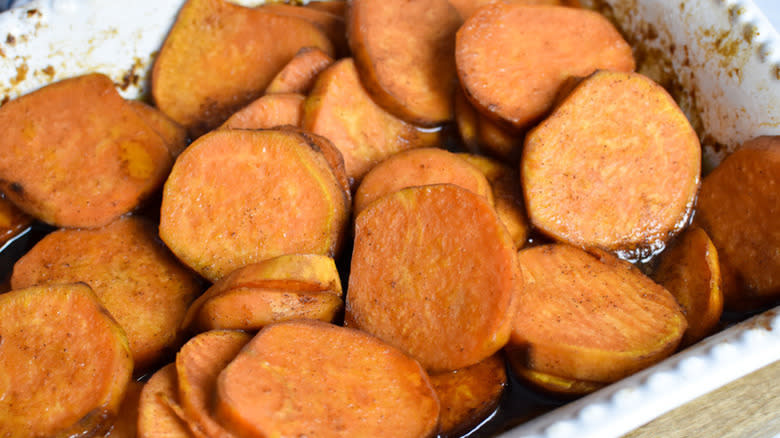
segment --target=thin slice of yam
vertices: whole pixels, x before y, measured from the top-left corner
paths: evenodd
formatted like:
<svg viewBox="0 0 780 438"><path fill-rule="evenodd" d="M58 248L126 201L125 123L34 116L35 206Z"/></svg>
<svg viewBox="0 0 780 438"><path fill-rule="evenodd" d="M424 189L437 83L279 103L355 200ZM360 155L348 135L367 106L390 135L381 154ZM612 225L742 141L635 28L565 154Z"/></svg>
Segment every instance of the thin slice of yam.
<svg viewBox="0 0 780 438"><path fill-rule="evenodd" d="M119 409L118 416L114 422L112 428L105 438L137 438L137 430L139 407L141 392L144 386L143 383L136 381L129 381L124 398Z"/></svg>
<svg viewBox="0 0 780 438"><path fill-rule="evenodd" d="M694 221L706 231L717 249L723 277L724 306L728 309L741 311L757 309L780 298L780 219L780 163L780 137L759 137L743 144L741 148L729 156L712 172L704 178L698 198L697 211Z"/></svg>
<svg viewBox="0 0 780 438"><path fill-rule="evenodd" d="M191 438L192 436L186 423L174 412L169 403L178 400L178 383L176 367L174 363L170 363L154 373L144 386L140 396L137 432L138 430L138 438Z"/></svg>
<svg viewBox="0 0 780 438"><path fill-rule="evenodd" d="M454 99L454 115L460 136L466 148L472 153L490 155L508 161L517 162L522 149L524 135L520 133L514 133L478 112L465 97L459 86Z"/></svg>
<svg viewBox="0 0 780 438"><path fill-rule="evenodd" d="M345 202L345 192L319 148L313 147L301 134L291 131L217 130L198 139L178 159L165 186L161 210L160 237L182 261L213 282L242 266L285 254L296 253L335 255L338 251L350 213Z"/></svg>
<svg viewBox="0 0 780 438"><path fill-rule="evenodd" d="M532 224L555 239L583 247L595 247L619 253L627 258L637 259L655 250L684 227L690 217L699 184L701 150L697 135L671 96L659 85L641 74L600 71L581 82L548 118L527 135L521 163L521 175L528 213Z"/></svg>
<svg viewBox="0 0 780 438"><path fill-rule="evenodd" d="M395 117L375 104L362 86L352 59L348 58L337 62L320 74L305 104L302 127L331 141L342 154L347 174L354 187L373 166L395 153L412 148L438 146L440 139L439 131L422 130Z"/></svg>
<svg viewBox="0 0 780 438"><path fill-rule="evenodd" d="M0 295L0 395L0 435L4 437L57 436L101 436L108 432L122 402L134 366L124 332L103 307L89 287L83 284L64 284L20 289Z"/></svg>
<svg viewBox="0 0 780 438"><path fill-rule="evenodd" d="M49 224L66 227L99 227L134 209L149 195L160 187L172 164L172 157L164 141L117 92L110 78L100 74L91 74L57 82L0 106L0 188L11 201L29 214Z"/></svg>
<svg viewBox="0 0 780 438"><path fill-rule="evenodd" d="M163 139L172 157L176 157L185 149L188 144L188 137L187 130L158 109L143 102L135 100L129 100L128 103L148 125L152 127Z"/></svg>
<svg viewBox="0 0 780 438"><path fill-rule="evenodd" d="M684 232L678 241L662 253L659 264L653 275L654 280L668 290L676 299L685 314L688 326L682 341L682 346L692 345L712 333L719 323L723 308L723 295L721 289L720 267L717 250L703 229L693 226Z"/></svg>
<svg viewBox="0 0 780 438"><path fill-rule="evenodd" d="M527 368L521 363L517 363L519 358L515 357L510 362L513 366L513 371L527 384L534 388L550 395L568 397L575 397L585 395L596 391L606 386L606 383L595 382L561 377Z"/></svg>
<svg viewBox="0 0 780 438"><path fill-rule="evenodd" d="M452 119L452 100L457 82L454 53L455 34L462 22L457 12L447 0L419 0L411 2L403 0L352 0L348 9L347 24L348 40L362 82L370 94L379 105L396 116L408 122L423 126L436 126Z"/></svg>
<svg viewBox="0 0 780 438"><path fill-rule="evenodd" d="M507 384L507 378L503 356L498 353L476 364L459 370L429 375L440 402L441 408L439 420L439 437L459 436L475 427L496 409Z"/></svg>
<svg viewBox="0 0 780 438"><path fill-rule="evenodd" d="M274 324L262 330L220 374L217 383L215 414L219 421L239 437L295 436L348 437L429 437L436 432L439 409L439 402L426 374L419 364L399 351L362 332L315 321L300 321Z"/></svg>
<svg viewBox="0 0 780 438"><path fill-rule="evenodd" d="M542 118L552 107L558 89L569 76L588 76L598 69L621 71L634 71L635 65L630 46L606 18L594 11L557 6L533 6L497 2L481 9L467 20L458 32L455 53L459 78L470 101L483 112L498 120L506 120L518 128L525 128Z"/></svg>
<svg viewBox="0 0 780 438"><path fill-rule="evenodd" d="M348 47L346 35L346 27L344 15L338 15L325 11L306 7L269 2L258 8L266 11L285 16L289 16L299 18L309 22L319 28L330 40L334 48L334 53L336 57L342 57L348 53Z"/></svg>
<svg viewBox="0 0 780 438"><path fill-rule="evenodd" d="M14 265L11 283L14 289L43 284L83 282L89 285L109 312L119 323L127 334L137 372L153 365L166 354L178 347L180 325L190 304L202 289L197 277L182 265L159 241L155 224L139 217L124 217L107 226L95 230L62 229L49 234L40 241Z"/></svg>
<svg viewBox="0 0 780 438"><path fill-rule="evenodd" d="M602 251L596 256L575 247L563 244L549 244L519 251L518 258L525 282L525 288L517 297L519 303L514 319L511 339L507 348L516 364L540 372L564 378L608 383L618 380L661 360L672 353L678 345L687 326L685 317L671 294L648 278L632 265Z"/></svg>
<svg viewBox="0 0 780 438"><path fill-rule="evenodd" d="M344 17L346 14L347 4L346 0L314 0L316 1L311 1L306 4L305 7L322 11L330 13L336 15Z"/></svg>
<svg viewBox="0 0 780 438"><path fill-rule="evenodd" d="M234 112L259 97L279 70L303 47L318 47L332 56L333 49L328 37L316 26L301 18L275 14L260 8L247 8L222 0L189 0L183 6L155 62L152 73L152 93L157 107L177 122L183 125L194 138L220 125Z"/></svg>
<svg viewBox="0 0 780 438"><path fill-rule="evenodd" d="M373 168L363 179L355 195L353 212L356 216L371 203L383 196L408 187L436 184L454 184L486 198L493 205L493 194L490 184L481 171L455 154L442 149L434 148L421 148L401 152L390 157Z"/></svg>
<svg viewBox="0 0 780 438"><path fill-rule="evenodd" d="M560 6L579 7L579 0L450 0L450 2L456 9L464 20L470 17L478 10L484 6L502 1L508 3L527 5L537 5Z"/></svg>
<svg viewBox="0 0 780 438"><path fill-rule="evenodd" d="M286 93L282 94L264 95L230 116L220 127L224 129L268 129L287 125L300 126L303 112L304 96L296 93Z"/></svg>
<svg viewBox="0 0 780 438"><path fill-rule="evenodd" d="M213 417L211 413L217 378L220 373L236 356L239 352L250 340L251 336L245 333L237 331L225 331L220 330L206 332L192 338L182 347L176 357L176 369L178 380L178 399L183 411L190 429L210 438L230 438L234 436L223 428Z"/></svg>
<svg viewBox="0 0 780 438"><path fill-rule="evenodd" d="M300 50L282 69L274 78L265 90L265 94L284 93L296 93L307 94L313 86L317 76L335 61L328 54L317 48L311 47L307 47Z"/></svg>
<svg viewBox="0 0 780 438"><path fill-rule="evenodd" d="M29 227L33 220L33 218L22 211L2 194L0 194L0 245L4 244L16 236Z"/></svg>
<svg viewBox="0 0 780 438"><path fill-rule="evenodd" d="M507 231L486 199L458 186L444 184L408 188L383 197L366 208L355 220L355 240L350 272L346 311L356 327L372 334L407 353L432 372L455 370L475 364L495 353L507 342L514 312L514 296L519 294L523 284L513 244Z"/></svg>
<svg viewBox="0 0 780 438"><path fill-rule="evenodd" d="M500 162L486 157L463 153L459 156L474 166L484 174L490 183L492 188L495 208L497 214L509 232L516 247L520 250L527 242L530 231L530 227L525 210L523 196L521 191L519 174L516 170Z"/></svg>

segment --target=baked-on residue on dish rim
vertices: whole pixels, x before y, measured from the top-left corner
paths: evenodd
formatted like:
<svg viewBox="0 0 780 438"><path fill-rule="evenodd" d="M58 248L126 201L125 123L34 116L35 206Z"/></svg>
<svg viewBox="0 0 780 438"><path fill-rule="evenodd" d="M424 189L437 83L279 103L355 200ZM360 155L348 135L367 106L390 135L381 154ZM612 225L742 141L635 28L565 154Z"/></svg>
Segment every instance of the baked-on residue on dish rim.
<svg viewBox="0 0 780 438"><path fill-rule="evenodd" d="M741 142L759 135L780 135L780 37L751 0L580 0L584 4L602 11L613 17L629 40L637 44L642 71L670 87L702 136L708 166L714 165L726 151L731 151ZM148 73L154 58L181 4L181 0L35 0L15 2L19 7L0 14L0 104L51 82L91 71L99 71L110 76L125 98L136 98L148 92ZM718 334L646 370L507 432L506 437L602 437L619 436L670 410L780 358L780 307ZM255 5L259 0L241 0L236 3Z"/></svg>

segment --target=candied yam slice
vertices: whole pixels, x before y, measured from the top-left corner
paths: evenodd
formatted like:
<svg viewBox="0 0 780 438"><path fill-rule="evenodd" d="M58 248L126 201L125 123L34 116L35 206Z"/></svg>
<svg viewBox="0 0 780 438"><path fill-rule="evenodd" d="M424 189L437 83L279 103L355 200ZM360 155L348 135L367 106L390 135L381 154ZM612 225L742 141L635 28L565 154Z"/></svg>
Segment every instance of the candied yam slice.
<svg viewBox="0 0 780 438"><path fill-rule="evenodd" d="M347 4L346 0L317 0L306 3L305 7L312 9L320 10L326 12L336 15L344 17L346 14Z"/></svg>
<svg viewBox="0 0 780 438"><path fill-rule="evenodd" d="M455 53L458 75L470 101L483 112L498 120L505 120L519 128L525 128L537 121L551 109L559 87L571 76L586 76L599 69L622 71L634 71L635 65L630 47L608 20L596 12L583 9L552 6L533 6L497 2L481 9L467 20L458 32Z"/></svg>
<svg viewBox="0 0 780 438"><path fill-rule="evenodd" d="M33 218L22 211L2 194L0 194L0 245L3 245L29 227L33 220Z"/></svg>
<svg viewBox="0 0 780 438"><path fill-rule="evenodd" d="M174 363L170 363L154 373L144 386L141 393L139 404L138 424L137 429L139 438L188 438L193 437L186 423L173 410L170 402L178 400L178 384L176 367Z"/></svg>
<svg viewBox="0 0 780 438"><path fill-rule="evenodd" d="M342 154L347 174L354 186L372 167L386 158L403 150L422 147L438 146L440 138L439 132L422 130L395 117L377 106L362 87L352 59L348 58L337 62L321 73L305 103L302 127L306 130L327 138Z"/></svg>
<svg viewBox="0 0 780 438"><path fill-rule="evenodd" d="M366 331L395 346L419 361L427 369L434 372L453 370L472 365L495 353L507 342L514 309L513 298L523 286L513 244L508 233L485 198L454 185L444 184L408 188L383 197L366 208L355 220L355 239L349 281L346 311L355 327Z"/></svg>
<svg viewBox="0 0 780 438"><path fill-rule="evenodd" d="M455 34L462 22L457 12L447 0L419 0L411 2L402 0L352 0L348 9L347 24L348 40L362 82L370 94L379 105L401 119L422 126L435 126L452 119L452 98L457 82L454 54Z"/></svg>
<svg viewBox="0 0 780 438"><path fill-rule="evenodd" d="M518 258L525 282L525 288L517 297L519 304L514 318L511 339L507 347L515 362L532 370L565 378L598 382L613 382L659 361L672 353L679 343L687 326L685 318L672 295L644 275L632 265L601 251L598 257L566 244L549 244L519 251Z"/></svg>
<svg viewBox="0 0 780 438"><path fill-rule="evenodd" d="M152 73L152 94L158 108L186 128L192 136L196 137L220 125L234 112L259 97L279 70L303 47L318 47L332 56L332 45L327 36L316 26L301 18L272 13L261 8L247 8L222 0L188 0L182 8L156 59Z"/></svg>
<svg viewBox="0 0 780 438"><path fill-rule="evenodd" d="M296 93L307 94L313 86L317 76L324 70L334 62L333 58L318 48L311 47L307 47L300 50L282 69L273 79L264 92L267 94L282 93Z"/></svg>
<svg viewBox="0 0 780 438"><path fill-rule="evenodd" d="M214 281L243 266L280 255L294 253L322 254L332 256L337 253L350 213L344 200L345 194L326 158L299 133L287 130L279 131L218 130L199 138L178 159L165 186L161 210L160 237L182 261L208 279Z"/></svg>
<svg viewBox="0 0 780 438"><path fill-rule="evenodd" d="M518 172L512 168L497 161L486 157L465 153L458 155L477 168L486 176L492 187L495 209L498 216L509 232L515 245L519 249L526 245L530 231L530 227L525 210L523 197L520 186L520 180Z"/></svg>
<svg viewBox="0 0 780 438"><path fill-rule="evenodd" d="M301 122L305 97L299 94L291 93L283 94L264 95L232 115L222 124L221 128L232 129L268 129L286 125L299 126Z"/></svg>
<svg viewBox="0 0 780 438"><path fill-rule="evenodd" d="M218 376L215 411L216 418L236 435L246 437L289 436L357 437L426 437L435 434L439 411L439 403L428 377L420 365L396 349L365 333L320 322L303 320L276 324L263 329Z"/></svg>
<svg viewBox="0 0 780 438"><path fill-rule="evenodd" d="M780 137L765 136L746 142L740 149L729 156L703 180L694 221L705 230L717 249L723 277L724 304L727 309L738 310L752 310L780 298L780 219L780 141Z"/></svg>
<svg viewBox="0 0 780 438"><path fill-rule="evenodd" d="M436 184L454 184L486 198L493 205L493 195L491 187L487 179L478 169L455 154L442 149L432 148L421 148L401 152L390 157L373 168L363 179L356 192L354 200L354 212L356 216L369 204L387 194L409 187Z"/></svg>
<svg viewBox="0 0 780 438"><path fill-rule="evenodd" d="M600 71L580 83L558 108L526 137L521 166L521 176L528 214L532 224L555 239L583 247L595 247L621 253L628 258L638 258L657 247L682 229L690 217L699 184L701 150L697 135L676 103L662 87L640 74Z"/></svg>
<svg viewBox="0 0 780 438"><path fill-rule="evenodd" d="M334 52L338 57L342 56L348 52L348 46L346 36L346 26L344 16L313 8L277 3L266 3L260 8L272 13L287 16L299 18L309 22L321 30L330 40L334 48Z"/></svg>
<svg viewBox="0 0 780 438"><path fill-rule="evenodd" d="M108 432L121 403L132 374L133 364L124 332L103 307L89 287L83 284L63 284L19 289L0 295L0 395L0 435L10 438L36 436L99 436Z"/></svg>
<svg viewBox="0 0 780 438"><path fill-rule="evenodd" d="M66 227L99 227L134 209L144 199L161 185L173 161L164 141L117 92L109 78L100 74L91 74L57 82L7 103L0 108L0 188L11 201L29 214L49 224Z"/></svg>
<svg viewBox="0 0 780 438"><path fill-rule="evenodd" d="M178 330L189 305L201 289L197 276L187 269L158 241L156 224L138 217L124 217L100 229L61 229L46 236L15 264L11 280L14 289L41 284L83 282L91 286L101 302L127 333L136 369L141 370L152 365L172 349L178 347Z"/></svg>
<svg viewBox="0 0 780 438"><path fill-rule="evenodd" d="M134 100L130 100L128 103L148 125L154 129L163 139L172 157L176 157L185 149L188 144L188 137L187 130L158 109L143 102Z"/></svg>
<svg viewBox="0 0 780 438"><path fill-rule="evenodd" d="M653 276L654 280L668 290L675 298L680 305L686 317L688 327L682 339L682 345L691 345L711 334L719 323L723 308L723 295L721 289L721 278L717 250L705 232L701 228L694 226L686 230L674 244L663 252Z"/></svg>
<svg viewBox="0 0 780 438"><path fill-rule="evenodd" d="M140 398L144 384L137 381L129 381L124 398L120 406L117 417L110 431L105 438L137 438L137 428Z"/></svg>
<svg viewBox="0 0 780 438"><path fill-rule="evenodd" d="M522 149L524 136L522 134L514 133L481 114L470 104L460 88L457 89L454 101L454 116L458 131L465 146L471 153L490 155L507 161L516 162Z"/></svg>
<svg viewBox="0 0 780 438"><path fill-rule="evenodd" d="M439 399L441 407L439 422L439 436L459 436L458 432L467 432L482 421L497 408L507 382L507 378L503 356L498 353L474 365L458 370L430 375L430 379Z"/></svg>
<svg viewBox="0 0 780 438"><path fill-rule="evenodd" d="M594 392L602 388L608 384L596 382L561 377L527 368L518 357L514 357L510 362L513 367L513 371L527 384L546 393L558 396L580 396Z"/></svg>
<svg viewBox="0 0 780 438"><path fill-rule="evenodd" d="M176 357L176 369L178 380L178 399L190 429L208 437L232 437L213 417L211 411L217 378L220 373L236 356L239 352L250 340L251 336L243 332L218 330L206 332L192 338L181 348Z"/></svg>
<svg viewBox="0 0 780 438"><path fill-rule="evenodd" d="M501 1L499 0L450 0L450 2L456 9L464 20L471 16L481 7ZM526 5L537 5L562 6L579 7L579 0L501 0L502 2Z"/></svg>

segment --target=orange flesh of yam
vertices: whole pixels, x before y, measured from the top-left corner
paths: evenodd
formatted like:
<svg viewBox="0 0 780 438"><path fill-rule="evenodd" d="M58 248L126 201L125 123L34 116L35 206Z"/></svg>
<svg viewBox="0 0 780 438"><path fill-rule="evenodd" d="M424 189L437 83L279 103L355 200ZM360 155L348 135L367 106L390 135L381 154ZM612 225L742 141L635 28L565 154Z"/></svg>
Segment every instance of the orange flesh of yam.
<svg viewBox="0 0 780 438"><path fill-rule="evenodd" d="M188 139L187 130L156 108L139 101L129 99L128 103L149 126L162 137L172 157L176 157L185 149L188 144Z"/></svg>
<svg viewBox="0 0 780 438"><path fill-rule="evenodd" d="M87 230L62 229L49 234L15 264L11 280L12 287L16 289L41 284L84 282L91 287L101 302L127 333L136 369L141 370L154 364L170 349L178 346L178 330L189 305L201 290L198 279L178 262L158 240L156 227L152 222L134 217L125 217L101 229Z"/></svg>
<svg viewBox="0 0 780 438"><path fill-rule="evenodd" d="M395 153L408 149L438 145L440 138L439 131L424 131L389 114L374 103L362 87L352 59L344 59L334 64L320 74L304 106L303 128L330 140L342 154L347 174L354 186L373 166Z"/></svg>
<svg viewBox="0 0 780 438"><path fill-rule="evenodd" d="M460 136L469 151L476 154L485 154L497 157L505 160L516 161L522 148L523 134L513 134L485 116L481 114L470 104L460 88L457 89L454 101L454 114Z"/></svg>
<svg viewBox="0 0 780 438"><path fill-rule="evenodd" d="M450 2L456 9L464 20L470 17L478 10L484 6L498 2L500 0L450 0ZM579 7L579 0L501 0L507 3L510 3L526 5L538 5L561 6Z"/></svg>
<svg viewBox="0 0 780 438"><path fill-rule="evenodd" d="M53 436L100 436L107 433L123 399L134 366L124 332L108 314L89 287L80 283L19 289L0 295L0 395L0 435L6 437Z"/></svg>
<svg viewBox="0 0 780 438"><path fill-rule="evenodd" d="M110 79L100 74L92 74L57 82L7 103L0 108L0 188L10 200L26 212L49 224L68 227L99 227L136 208L141 201L161 185L172 163L172 158L163 140L116 91Z"/></svg>
<svg viewBox="0 0 780 438"><path fill-rule="evenodd" d="M420 365L399 351L364 333L315 321L297 321L276 324L263 329L225 369L218 378L215 413L219 421L241 437L291 436L346 437L427 437L435 434L439 412L439 403L427 375Z"/></svg>
<svg viewBox="0 0 780 438"><path fill-rule="evenodd" d="M181 349L176 357L176 368L178 379L178 392L179 400L190 428L208 437L215 438L221 437L226 438L233 437L211 416L211 409L218 375L249 341L251 337L246 333L235 331L210 331L191 338Z"/></svg>
<svg viewBox="0 0 780 438"><path fill-rule="evenodd" d="M390 157L373 168L363 179L355 195L354 202L354 214L358 214L372 202L387 194L392 193L407 187L447 183L457 185L474 193L484 197L493 205L493 195L491 187L484 175L475 167L458 156L443 149L431 148L420 148L401 152Z"/></svg>
<svg viewBox="0 0 780 438"><path fill-rule="evenodd" d="M186 424L171 408L168 402L178 400L178 382L175 364L171 363L157 371L143 387L139 404L138 431L138 438L188 438L192 436Z"/></svg>
<svg viewBox="0 0 780 438"><path fill-rule="evenodd" d="M192 136L196 137L220 125L234 112L259 97L279 70L303 47L318 47L332 56L332 45L328 38L318 27L303 19L269 12L261 8L247 8L221 0L189 0L182 8L155 62L152 73L152 94L158 108L188 129Z"/></svg>
<svg viewBox="0 0 780 438"><path fill-rule="evenodd" d="M505 120L519 128L527 127L542 117L551 109L559 87L571 76L586 76L599 69L622 71L633 71L635 67L631 49L611 23L601 15L590 10L550 6L531 6L498 2L481 9L467 20L457 33L456 59L459 78L470 101L483 112L498 120Z"/></svg>
<svg viewBox="0 0 780 438"><path fill-rule="evenodd" d="M453 370L475 364L493 354L507 342L514 309L513 297L523 287L513 243L508 233L485 198L453 185L445 184L410 188L383 197L365 209L355 220L355 238L347 300L347 312L355 326L380 338L415 358L427 369L435 372Z"/></svg>
<svg viewBox="0 0 780 438"><path fill-rule="evenodd" d="M519 251L518 258L525 282L525 288L517 298L519 302L508 347L510 354L516 355L516 363L529 369L565 378L598 382L613 382L661 360L672 353L679 343L687 326L685 318L673 296L628 263L602 252L599 258L574 247L562 244L551 244Z"/></svg>
<svg viewBox="0 0 780 438"><path fill-rule="evenodd" d="M324 0L322 1L312 1L306 4L307 8L319 10L343 17L346 15L347 2L344 0Z"/></svg>
<svg viewBox="0 0 780 438"><path fill-rule="evenodd" d="M519 363L515 366L514 361L512 361L514 372L522 378L528 384L543 391L554 395L573 396L584 395L599 390L608 384L604 383L594 382L561 377L530 369Z"/></svg>
<svg viewBox="0 0 780 438"><path fill-rule="evenodd" d="M439 436L453 436L458 432L465 432L480 423L497 407L502 394L507 383L507 378L503 356L496 354L476 364L466 368L449 372L431 375L430 379L437 393L441 407L439 422Z"/></svg>
<svg viewBox="0 0 780 438"><path fill-rule="evenodd" d="M20 233L32 223L33 218L23 212L4 196L0 195L0 245L2 245Z"/></svg>
<svg viewBox="0 0 780 438"><path fill-rule="evenodd" d="M124 398L120 406L118 416L106 438L137 438L137 428L140 397L142 389L144 385L137 381L129 381Z"/></svg>
<svg viewBox="0 0 780 438"><path fill-rule="evenodd" d="M477 168L485 175L492 187L495 209L498 216L509 232L515 245L519 249L525 246L529 236L530 228L525 211L523 196L520 189L519 174L513 169L495 160L485 157L465 153L458 155L463 159Z"/></svg>
<svg viewBox="0 0 780 438"><path fill-rule="evenodd" d="M300 126L301 122L305 97L299 94L275 94L262 96L232 115L222 124L221 128L234 129L267 129L287 125Z"/></svg>
<svg viewBox="0 0 780 438"><path fill-rule="evenodd" d="M299 18L309 22L321 30L330 40L334 48L334 52L336 56L342 56L348 52L348 47L346 36L345 19L343 15L338 15L316 9L278 3L266 3L259 8L275 14Z"/></svg>
<svg viewBox="0 0 780 438"><path fill-rule="evenodd" d="M333 255L337 252L349 213L344 200L345 194L326 159L299 134L288 131L219 130L202 137L190 146L178 159L165 186L161 210L160 236L180 259L208 279L215 281L239 267L284 254L301 253Z"/></svg>
<svg viewBox="0 0 780 438"><path fill-rule="evenodd" d="M640 255L679 232L690 217L699 182L701 151L697 135L676 103L660 85L639 74L601 71L582 81L552 115L527 135L521 163L521 177L530 221L543 232L559 240L583 247L597 247L602 249Z"/></svg>
<svg viewBox="0 0 780 438"><path fill-rule="evenodd" d="M296 93L307 94L311 89L318 74L331 65L335 61L328 54L317 48L309 48L307 47L300 50L292 59L273 79L265 91L266 94L285 93Z"/></svg>
<svg viewBox="0 0 780 438"><path fill-rule="evenodd" d="M706 231L717 249L723 277L724 304L727 309L742 310L754 309L780 297L780 219L780 137L760 137L744 143L743 147L728 157L704 179L698 198L697 211L694 221Z"/></svg>
<svg viewBox="0 0 780 438"><path fill-rule="evenodd" d="M719 322L723 308L723 297L721 289L720 269L717 250L707 235L701 228L694 226L683 232L678 242L663 252L653 277L655 281L664 287L674 296L681 307L688 323L688 328L682 340L682 345L692 345L713 332Z"/></svg>
<svg viewBox="0 0 780 438"><path fill-rule="evenodd" d="M347 20L348 39L362 83L377 103L392 114L408 122L423 126L435 126L452 119L452 98L457 82L454 54L455 34L462 22L456 10L445 0L418 0L413 2L397 0L353 0L350 4Z"/></svg>

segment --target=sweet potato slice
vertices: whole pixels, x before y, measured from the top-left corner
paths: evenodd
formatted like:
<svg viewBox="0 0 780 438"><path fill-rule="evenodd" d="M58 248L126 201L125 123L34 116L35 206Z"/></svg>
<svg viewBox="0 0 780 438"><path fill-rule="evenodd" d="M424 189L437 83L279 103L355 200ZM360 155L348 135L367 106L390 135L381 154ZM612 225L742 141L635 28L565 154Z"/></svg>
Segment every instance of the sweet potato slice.
<svg viewBox="0 0 780 438"><path fill-rule="evenodd" d="M346 311L355 326L372 334L407 353L432 372L454 370L472 365L492 355L507 342L514 308L514 297L523 284L511 238L486 199L458 186L444 184L408 188L380 198L357 216L355 223L355 239L349 281Z"/></svg>
<svg viewBox="0 0 780 438"><path fill-rule="evenodd" d="M476 364L463 369L442 373L429 375L440 402L441 408L439 420L439 436L458 436L458 433L467 432L486 418L497 407L507 382L507 378L503 356L498 353Z"/></svg>
<svg viewBox="0 0 780 438"><path fill-rule="evenodd" d="M369 204L385 195L408 187L435 184L454 184L471 191L486 198L493 205L493 194L490 184L482 172L458 156L445 150L436 148L420 148L401 152L390 157L376 166L365 176L356 192L354 200L354 212L356 216Z"/></svg>
<svg viewBox="0 0 780 438"><path fill-rule="evenodd" d="M439 410L439 403L427 375L420 365L399 351L364 333L320 322L303 320L276 324L263 329L218 376L215 413L219 421L239 437L294 436L363 437L426 437L435 434Z"/></svg>
<svg viewBox="0 0 780 438"><path fill-rule="evenodd" d="M549 394L560 396L579 396L591 393L600 389L608 385L604 383L561 377L527 368L522 362L518 357L514 356L510 362L513 366L513 371L526 383L537 389Z"/></svg>
<svg viewBox="0 0 780 438"><path fill-rule="evenodd" d="M322 11L330 13L336 15L344 17L346 15L347 3L345 0L318 0L307 3L305 7Z"/></svg>
<svg viewBox="0 0 780 438"><path fill-rule="evenodd" d="M163 140L116 91L110 78L99 74L90 74L52 84L0 106L0 188L11 201L29 214L52 225L70 227L99 227L134 209L148 195L160 187L172 164L172 158Z"/></svg>
<svg viewBox="0 0 780 438"><path fill-rule="evenodd" d="M266 94L281 93L296 93L307 94L311 89L318 74L324 70L334 62L333 58L318 48L307 47L300 50L282 69L273 79L266 89Z"/></svg>
<svg viewBox="0 0 780 438"><path fill-rule="evenodd" d="M291 93L282 94L264 95L230 116L221 127L228 129L268 129L286 125L299 126L301 122L305 97L299 94Z"/></svg>
<svg viewBox="0 0 780 438"><path fill-rule="evenodd" d="M176 157L185 149L188 144L188 139L187 130L182 126L175 122L161 111L143 102L135 100L127 101L133 109L137 112L140 117L162 137L172 157Z"/></svg>
<svg viewBox="0 0 780 438"><path fill-rule="evenodd" d="M676 299L685 314L688 326L681 343L685 346L695 343L712 333L718 324L723 310L723 295L721 289L720 269L717 250L707 235L701 228L694 226L684 232L677 242L663 252L653 276L654 280L668 290Z"/></svg>
<svg viewBox="0 0 780 438"><path fill-rule="evenodd" d="M333 49L328 37L316 26L301 18L275 14L260 8L247 8L221 0L189 0L183 6L156 60L152 73L152 94L158 108L187 129L192 137L196 137L220 125L234 112L259 97L279 70L303 47L318 47L332 56Z"/></svg>
<svg viewBox="0 0 780 438"><path fill-rule="evenodd" d="M132 373L133 365L126 337L121 329L100 304L91 289L82 283L19 289L0 295L0 395L0 435L7 437L54 436L100 436L108 432L117 413Z"/></svg>
<svg viewBox="0 0 780 438"><path fill-rule="evenodd" d="M348 53L348 46L346 36L346 27L344 15L338 15L325 11L316 9L278 3L267 3L259 8L279 15L295 17L305 20L318 27L329 38L333 45L335 54L338 58Z"/></svg>
<svg viewBox="0 0 780 438"><path fill-rule="evenodd" d="M101 302L127 333L136 369L141 370L152 365L171 349L178 347L178 330L188 306L201 290L199 282L195 275L181 265L158 240L155 223L136 217L125 217L99 229L89 230L62 229L47 235L14 265L11 283L14 289L40 284L83 282L91 286Z"/></svg>
<svg viewBox="0 0 780 438"><path fill-rule="evenodd" d="M464 20L472 16L477 10L486 5L495 3L501 1L499 0L450 0L450 2L456 9L460 15ZM501 0L502 2L526 5L538 5L561 6L579 7L579 0Z"/></svg>
<svg viewBox="0 0 780 438"><path fill-rule="evenodd" d="M175 364L171 363L165 366L153 374L142 390L139 405L138 428L138 438L188 438L192 437L187 425L180 417L175 414L169 403L178 400L178 382Z"/></svg>
<svg viewBox="0 0 780 438"><path fill-rule="evenodd" d="M388 157L403 150L422 147L437 146L440 140L439 132L422 130L395 117L377 106L362 87L352 58L338 61L320 74L304 106L303 128L330 140L342 154L347 174L354 186L373 166Z"/></svg>
<svg viewBox="0 0 780 438"><path fill-rule="evenodd" d="M467 20L458 32L455 53L459 78L470 101L483 112L498 120L506 120L518 128L525 128L537 121L551 109L558 89L569 76L588 76L598 69L621 71L634 71L635 65L630 47L608 20L596 12L583 9L549 6L532 6L497 2L481 9Z"/></svg>
<svg viewBox="0 0 780 438"><path fill-rule="evenodd" d="M182 347L176 357L176 368L178 379L178 398L183 410L190 428L198 434L214 438L222 437L226 438L233 437L211 416L211 409L218 375L248 342L251 338L248 334L236 331L223 331L219 330L203 333L192 338Z"/></svg>
<svg viewBox="0 0 780 438"><path fill-rule="evenodd" d="M213 282L240 267L284 254L295 253L322 254L332 256L337 253L349 215L344 192L323 154L300 134L292 131L278 131L218 130L198 139L178 159L165 186L161 210L160 236L183 262Z"/></svg>
<svg viewBox="0 0 780 438"><path fill-rule="evenodd" d="M278 257L242 267L222 278L197 299L189 309L183 325L195 332L217 329L257 330L274 322L302 318L331 321L343 305L341 297L342 289L338 272L333 259L325 256L317 255L292 254Z"/></svg>
<svg viewBox="0 0 780 438"><path fill-rule="evenodd" d="M0 246L4 244L27 228L32 223L33 218L23 212L0 193Z"/></svg>
<svg viewBox="0 0 780 438"><path fill-rule="evenodd" d="M119 409L118 415L110 431L105 438L137 438L137 428L140 397L144 384L140 382L131 380L127 386L124 398Z"/></svg>
<svg viewBox="0 0 780 438"><path fill-rule="evenodd" d="M462 22L456 10L445 0L419 0L412 2L400 0L352 0L348 11L347 24L348 40L362 82L375 101L386 110L405 121L423 126L435 126L452 119L452 99L457 82L454 54L455 34Z"/></svg>
<svg viewBox="0 0 780 438"><path fill-rule="evenodd" d="M676 103L660 85L640 74L600 71L581 82L552 115L527 135L521 163L521 175L528 213L532 224L555 239L583 247L595 247L620 253L627 258L639 258L657 248L682 229L689 219L699 184L701 150L697 135Z"/></svg>
<svg viewBox="0 0 780 438"><path fill-rule="evenodd" d="M724 304L726 308L739 311L755 309L780 298L780 257L778 253L780 241L780 193L777 189L780 185L780 137L760 137L744 143L741 148L725 159L714 171L704 178L699 196L695 221L707 232L718 251L723 279Z"/></svg>
<svg viewBox="0 0 780 438"><path fill-rule="evenodd" d="M525 211L523 196L521 192L518 172L513 169L495 160L485 157L464 153L459 156L477 168L486 176L492 187L495 209L498 216L509 232L515 245L519 249L525 246L529 236L530 228Z"/></svg>
<svg viewBox="0 0 780 438"><path fill-rule="evenodd" d="M687 326L685 317L671 294L648 278L632 265L602 251L595 256L575 247L563 244L550 244L519 251L518 258L525 282L525 288L517 297L519 304L513 323L511 340L507 348L517 364L539 372L570 379L604 382L615 381L661 360L672 353L679 343Z"/></svg>
<svg viewBox="0 0 780 438"><path fill-rule="evenodd" d="M468 101L459 86L454 101L454 115L460 136L466 148L476 154L485 154L509 161L516 162L522 149L524 135L511 132L478 112Z"/></svg>

